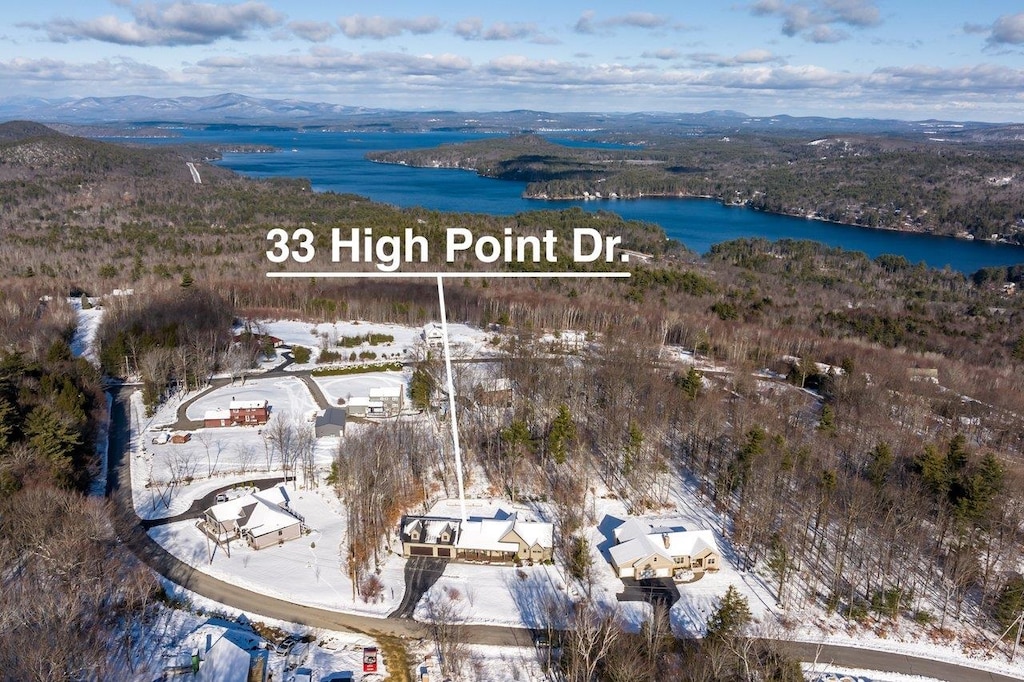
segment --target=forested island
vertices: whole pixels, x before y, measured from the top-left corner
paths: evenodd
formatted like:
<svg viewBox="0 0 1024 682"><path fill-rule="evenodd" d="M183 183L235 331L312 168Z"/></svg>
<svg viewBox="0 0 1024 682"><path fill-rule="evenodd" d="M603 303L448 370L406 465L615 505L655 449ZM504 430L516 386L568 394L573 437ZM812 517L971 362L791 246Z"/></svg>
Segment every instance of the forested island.
<svg viewBox="0 0 1024 682"><path fill-rule="evenodd" d="M845 224L1024 244L1024 144L976 139L947 140L858 134L843 134L810 139L793 135L744 134L685 137L618 133L589 146L585 141L567 147L532 133L446 145L431 149L380 152L367 155L373 161L423 167L466 169L487 177L527 182L524 197L542 200L590 199L607 200L652 197L705 197L775 213L826 220Z"/></svg>

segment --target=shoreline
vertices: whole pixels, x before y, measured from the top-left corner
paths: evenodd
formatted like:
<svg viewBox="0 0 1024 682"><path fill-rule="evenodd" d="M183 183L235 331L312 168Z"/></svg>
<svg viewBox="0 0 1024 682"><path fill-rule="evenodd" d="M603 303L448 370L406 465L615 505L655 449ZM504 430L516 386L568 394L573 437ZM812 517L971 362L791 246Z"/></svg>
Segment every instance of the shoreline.
<svg viewBox="0 0 1024 682"><path fill-rule="evenodd" d="M968 242L1024 248L1024 244L1002 239L980 239L970 235L940 233L924 229L906 229L881 225L873 226L834 220L818 215L795 212L771 211L750 206L747 202L738 203L730 202L713 195L686 194L680 193L653 193L627 197L618 196L614 197L589 195L583 196L566 196L550 197L546 195L532 195L523 191L522 198L532 201L559 202L596 201L600 202L639 201L650 199L710 200L718 203L724 207L744 209L766 214L828 223L841 226L897 233L949 238ZM482 176L497 180L502 179Z"/></svg>

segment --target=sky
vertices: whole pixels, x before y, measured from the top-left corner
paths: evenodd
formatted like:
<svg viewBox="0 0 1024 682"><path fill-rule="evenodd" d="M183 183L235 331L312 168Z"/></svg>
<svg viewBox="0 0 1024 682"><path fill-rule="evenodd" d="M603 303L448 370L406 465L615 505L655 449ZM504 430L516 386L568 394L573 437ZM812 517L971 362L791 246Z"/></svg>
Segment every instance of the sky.
<svg viewBox="0 0 1024 682"><path fill-rule="evenodd" d="M203 2L187 0L39 0L6 3L0 22L0 98L144 95L155 97L200 96L231 92L252 96L409 110L495 111L517 109L620 112L694 112L729 109L757 116L777 114L1024 122L1024 2L916 0L680 0L669 2L443 2L328 2L308 0L244 0L240 2Z"/></svg>

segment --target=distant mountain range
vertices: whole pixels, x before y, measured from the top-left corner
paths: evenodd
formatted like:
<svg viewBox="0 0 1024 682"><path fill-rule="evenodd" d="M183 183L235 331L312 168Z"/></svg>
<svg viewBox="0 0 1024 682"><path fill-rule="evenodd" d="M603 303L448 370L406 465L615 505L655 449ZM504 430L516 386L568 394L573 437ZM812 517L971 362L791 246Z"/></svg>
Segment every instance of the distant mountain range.
<svg viewBox="0 0 1024 682"><path fill-rule="evenodd" d="M373 131L463 130L469 132L519 132L564 133L572 135L630 133L681 135L738 134L746 132L793 134L892 134L943 139L977 139L987 141L1024 140L1024 128L1020 125L941 121L903 121L890 119L799 117L785 115L758 117L735 111L718 110L695 113L652 112L632 113L605 113L583 112L558 113L524 110L499 112L399 111L287 99L256 98L233 93L209 96L162 98L134 96L63 99L25 98L0 100L0 120L26 119L65 126L141 126L214 125L308 127Z"/></svg>
<svg viewBox="0 0 1024 682"><path fill-rule="evenodd" d="M128 123L151 122L268 124L281 123L295 124L312 120L323 122L357 114L364 110L357 107L289 100L262 99L230 93L204 97L155 98L142 96L96 97L52 100L41 98L25 98L0 102L0 119L28 118L45 122L76 123Z"/></svg>

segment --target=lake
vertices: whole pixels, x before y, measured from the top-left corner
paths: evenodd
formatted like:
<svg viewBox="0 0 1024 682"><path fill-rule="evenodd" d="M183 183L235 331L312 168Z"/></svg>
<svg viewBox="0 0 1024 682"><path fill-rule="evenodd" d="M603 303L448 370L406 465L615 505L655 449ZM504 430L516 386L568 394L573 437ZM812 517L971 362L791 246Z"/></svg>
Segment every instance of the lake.
<svg viewBox="0 0 1024 682"><path fill-rule="evenodd" d="M714 244L742 237L808 239L850 250L862 251L872 257L885 253L901 255L912 263L923 262L935 268L947 267L969 274L985 266L1024 263L1024 247L856 227L764 213L743 207L726 207L719 202L705 199L646 198L638 200L540 201L521 198L525 183L483 178L468 170L424 169L368 162L363 156L369 151L420 148L487 137L478 133L381 133L308 131L244 128L201 130L181 129L182 137L159 142L196 142L271 145L281 150L273 153L226 153L220 165L254 177L280 176L309 178L315 190L357 194L402 207L421 206L434 210L509 215L532 210L548 210L579 206L589 211L611 210L626 218L658 223L670 237L703 254Z"/></svg>

